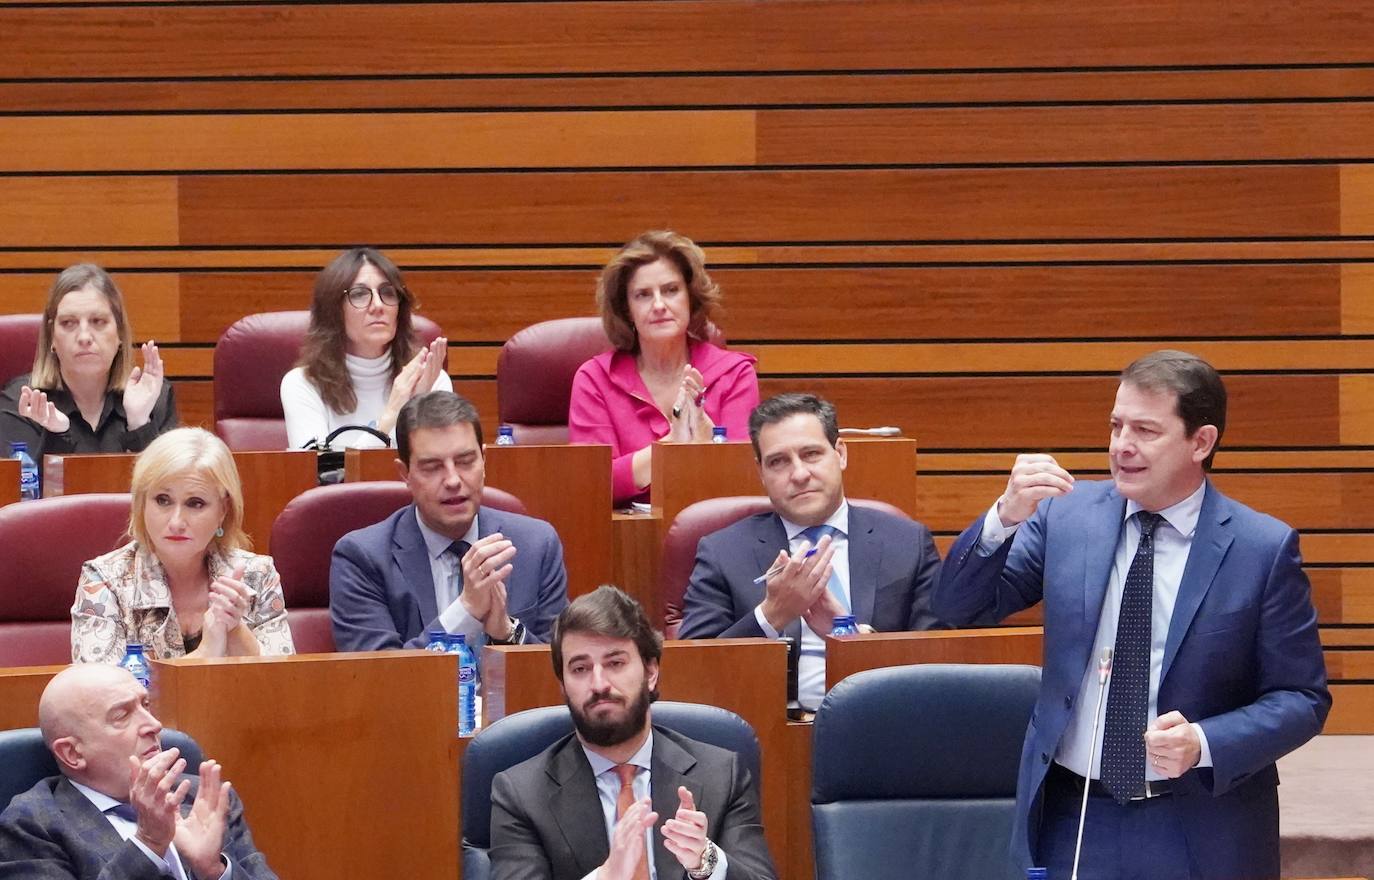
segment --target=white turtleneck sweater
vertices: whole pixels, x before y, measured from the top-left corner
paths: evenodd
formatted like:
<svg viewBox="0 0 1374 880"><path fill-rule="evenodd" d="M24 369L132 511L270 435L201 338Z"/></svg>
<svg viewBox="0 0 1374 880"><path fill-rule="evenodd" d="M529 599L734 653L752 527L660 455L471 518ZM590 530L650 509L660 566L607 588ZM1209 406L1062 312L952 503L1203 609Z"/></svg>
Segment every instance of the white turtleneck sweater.
<svg viewBox="0 0 1374 880"><path fill-rule="evenodd" d="M366 358L345 354L346 366L356 398L356 408L350 413L336 413L326 405L316 387L306 378L303 368L294 368L283 377L280 390L288 438L288 448L300 449L313 439L322 441L333 430L346 425L368 425L374 427L385 408L391 387L392 358L389 353L377 358ZM347 432L336 440L335 447L379 447L383 445L378 439L364 432ZM440 373L430 390L452 390L452 381L446 373Z"/></svg>

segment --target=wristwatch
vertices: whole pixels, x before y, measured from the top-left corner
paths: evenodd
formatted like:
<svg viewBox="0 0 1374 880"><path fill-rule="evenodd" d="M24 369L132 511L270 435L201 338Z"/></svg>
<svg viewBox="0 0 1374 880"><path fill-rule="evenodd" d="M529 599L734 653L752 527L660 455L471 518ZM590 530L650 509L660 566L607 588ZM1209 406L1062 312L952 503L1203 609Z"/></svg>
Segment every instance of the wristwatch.
<svg viewBox="0 0 1374 880"><path fill-rule="evenodd" d="M526 635L527 630L524 624L517 618L511 617L511 632L508 638L504 639L499 639L488 636L488 643L498 645L517 645L523 643Z"/></svg>
<svg viewBox="0 0 1374 880"><path fill-rule="evenodd" d="M688 872L688 877L692 880L707 880L715 870L719 859L719 850L711 840L707 839L705 848L702 854L701 862L698 869Z"/></svg>

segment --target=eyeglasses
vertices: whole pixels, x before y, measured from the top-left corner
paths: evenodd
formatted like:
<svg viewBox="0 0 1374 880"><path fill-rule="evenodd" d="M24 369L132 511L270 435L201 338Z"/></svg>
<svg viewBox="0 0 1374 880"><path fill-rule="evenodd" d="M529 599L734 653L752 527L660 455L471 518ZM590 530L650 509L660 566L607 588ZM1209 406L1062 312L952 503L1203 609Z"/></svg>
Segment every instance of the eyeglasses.
<svg viewBox="0 0 1374 880"><path fill-rule="evenodd" d="M400 290L394 285L387 282L374 289L366 285L354 285L345 290L346 297L351 306L357 309L366 309L371 305L374 293L384 306L394 306L398 304L400 297Z"/></svg>

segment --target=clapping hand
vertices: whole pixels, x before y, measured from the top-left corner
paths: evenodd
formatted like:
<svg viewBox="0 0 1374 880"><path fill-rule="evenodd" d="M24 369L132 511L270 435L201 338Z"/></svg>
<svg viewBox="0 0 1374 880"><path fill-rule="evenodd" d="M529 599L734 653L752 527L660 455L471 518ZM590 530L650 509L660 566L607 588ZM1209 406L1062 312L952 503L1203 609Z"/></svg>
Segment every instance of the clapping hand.
<svg viewBox="0 0 1374 880"><path fill-rule="evenodd" d="M25 385L21 387L17 410L18 415L33 422L49 433L60 434L70 429L70 419L57 408L53 402L49 401L45 392Z"/></svg>
<svg viewBox="0 0 1374 880"><path fill-rule="evenodd" d="M151 414L162 392L165 371L155 341L149 340L141 346L143 366L134 368L127 381L123 395L123 405L129 430L135 430L147 424L150 420Z"/></svg>

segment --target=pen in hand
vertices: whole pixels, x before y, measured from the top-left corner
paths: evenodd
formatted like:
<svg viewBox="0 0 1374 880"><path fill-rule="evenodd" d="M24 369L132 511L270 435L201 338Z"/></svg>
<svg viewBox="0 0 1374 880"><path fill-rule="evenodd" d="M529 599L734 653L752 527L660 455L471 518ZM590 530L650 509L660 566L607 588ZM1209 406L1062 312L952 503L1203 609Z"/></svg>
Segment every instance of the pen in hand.
<svg viewBox="0 0 1374 880"><path fill-rule="evenodd" d="M787 563L776 563L764 573L753 580L754 585L762 584L768 579L780 573ZM802 560L808 559L818 551L819 546L813 546L800 556Z"/></svg>

